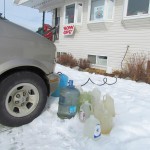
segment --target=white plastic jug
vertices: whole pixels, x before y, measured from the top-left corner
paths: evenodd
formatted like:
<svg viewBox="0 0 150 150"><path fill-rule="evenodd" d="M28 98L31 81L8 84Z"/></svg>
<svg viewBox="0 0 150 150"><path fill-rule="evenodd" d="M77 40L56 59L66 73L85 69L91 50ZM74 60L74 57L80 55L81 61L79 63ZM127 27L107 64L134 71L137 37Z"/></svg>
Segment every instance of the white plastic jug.
<svg viewBox="0 0 150 150"><path fill-rule="evenodd" d="M107 112L109 111L105 110L104 111L101 115L100 117L99 115L99 120L101 124L101 129L102 131L101 130L102 134L109 134L111 132L113 125L113 121L112 116Z"/></svg>
<svg viewBox="0 0 150 150"><path fill-rule="evenodd" d="M114 101L112 97L108 94L106 94L103 98L104 107L108 110L107 111L113 116L111 117L115 117L115 110Z"/></svg>
<svg viewBox="0 0 150 150"><path fill-rule="evenodd" d="M79 113L79 118L81 122L83 122L88 119L93 112L93 108L91 104L87 101L86 101L81 105Z"/></svg>
<svg viewBox="0 0 150 150"><path fill-rule="evenodd" d="M95 96L93 95L93 106L94 106L93 108L94 112L94 116L100 121L101 125L101 133L104 134L109 134L112 128L113 124L112 115L110 115L110 112L109 114L107 110L104 106L104 104L102 100L101 100L99 96ZM97 91L97 95L98 95L98 91ZM95 94L96 92L94 93Z"/></svg>
<svg viewBox="0 0 150 150"><path fill-rule="evenodd" d="M92 115L85 121L84 130L84 135L94 140L98 140L100 138L101 134L101 128L99 120L94 117L94 115Z"/></svg>

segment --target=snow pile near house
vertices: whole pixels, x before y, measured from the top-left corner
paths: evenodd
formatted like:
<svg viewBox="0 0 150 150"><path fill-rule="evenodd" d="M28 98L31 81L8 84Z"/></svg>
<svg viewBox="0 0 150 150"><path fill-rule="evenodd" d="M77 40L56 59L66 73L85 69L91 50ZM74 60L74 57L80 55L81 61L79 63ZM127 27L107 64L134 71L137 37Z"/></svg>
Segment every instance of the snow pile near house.
<svg viewBox="0 0 150 150"><path fill-rule="evenodd" d="M99 149L106 150L150 150L150 116L149 118L150 111L150 85L143 83L138 83L128 80L118 79L117 83L111 86L106 85L99 87L99 88L103 95L109 93L114 99L116 111L116 116L114 119L114 126L110 134L111 135L102 135L99 141L93 141L83 136L83 124L78 120L78 115L74 118L70 120L62 120L57 117L58 98L50 97L44 112L36 119L32 123L18 128L14 128L5 132L0 132L0 140L1 150L101 150ZM86 73L87 72L79 72L63 66L57 64L55 72L61 72L69 76L69 78L74 80L75 85L80 85L85 83L89 77L95 82L99 84L104 82L103 81L104 76ZM83 87L84 91L90 91L96 86L90 83ZM116 79L108 77L108 82L111 83Z"/></svg>

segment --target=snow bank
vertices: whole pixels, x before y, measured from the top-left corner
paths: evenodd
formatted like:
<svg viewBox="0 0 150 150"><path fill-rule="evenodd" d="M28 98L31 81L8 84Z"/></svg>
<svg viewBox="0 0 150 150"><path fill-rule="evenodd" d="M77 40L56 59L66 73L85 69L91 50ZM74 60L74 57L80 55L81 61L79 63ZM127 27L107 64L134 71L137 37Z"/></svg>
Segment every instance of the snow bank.
<svg viewBox="0 0 150 150"><path fill-rule="evenodd" d="M108 93L114 98L116 111L116 116L114 119L114 126L110 134L111 135L102 135L99 141L93 141L83 136L83 124L79 122L78 116L70 120L62 120L57 117L58 99L59 98L49 97L47 105L43 113L36 119L32 123L18 128L14 128L4 132L0 132L0 142L1 150L101 150L99 149L106 150L150 150L150 116L149 118L150 111L150 85L143 83L137 83L133 81L118 79L117 83L111 86L106 85L99 87L99 88L103 95ZM69 79L73 79L76 85L80 85L85 83L89 77L95 82L99 84L103 82L104 76L86 73L87 72L80 72L57 64L55 72L61 72L69 76ZM86 91L91 91L95 86L91 82L82 88ZM108 82L111 83L115 81L115 78L108 77ZM5 128L1 127L1 131Z"/></svg>

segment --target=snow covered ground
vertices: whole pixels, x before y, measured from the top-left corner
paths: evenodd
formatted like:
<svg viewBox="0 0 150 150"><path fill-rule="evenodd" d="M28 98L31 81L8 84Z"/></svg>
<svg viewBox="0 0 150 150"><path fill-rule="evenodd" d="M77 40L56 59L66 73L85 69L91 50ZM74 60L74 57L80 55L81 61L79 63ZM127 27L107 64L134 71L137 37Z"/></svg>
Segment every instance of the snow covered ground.
<svg viewBox="0 0 150 150"><path fill-rule="evenodd" d="M114 126L110 134L111 135L102 135L98 141L93 141L83 136L83 124L79 122L78 116L70 120L60 120L57 116L58 98L50 97L44 112L36 119L31 123L18 128L14 128L4 132L0 132L0 150L142 150L150 150L150 85L143 83L137 83L133 81L128 80L118 79L117 83L111 86L106 85L99 87L102 95L109 93L113 97L115 102L116 116L113 121L114 121ZM80 72L57 64L56 68L56 72L61 72L69 76L69 78L74 80L75 85L80 85L85 83L89 77L95 82L99 84L102 83L104 76L97 75L84 72ZM86 91L90 91L96 86L91 83L88 83L83 89ZM116 79L108 77L108 82L111 83ZM1 126L0 131L2 131L6 128L2 127Z"/></svg>

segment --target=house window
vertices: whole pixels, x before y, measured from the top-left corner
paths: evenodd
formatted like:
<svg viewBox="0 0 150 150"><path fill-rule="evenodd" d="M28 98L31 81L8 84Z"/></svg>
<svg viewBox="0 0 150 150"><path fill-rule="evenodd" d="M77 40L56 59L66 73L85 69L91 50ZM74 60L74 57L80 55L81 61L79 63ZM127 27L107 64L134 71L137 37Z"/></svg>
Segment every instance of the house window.
<svg viewBox="0 0 150 150"><path fill-rule="evenodd" d="M75 15L75 4L71 4L71 5L66 6L65 19L65 24L67 24L74 23Z"/></svg>
<svg viewBox="0 0 150 150"><path fill-rule="evenodd" d="M98 65L107 66L107 56L97 56L97 63Z"/></svg>
<svg viewBox="0 0 150 150"><path fill-rule="evenodd" d="M105 4L104 0L91 0L91 9L90 20L98 20L103 18L104 16L104 4Z"/></svg>
<svg viewBox="0 0 150 150"><path fill-rule="evenodd" d="M149 8L150 0L126 0L126 7L125 11L126 9L125 16L140 16L145 15L150 13L149 10Z"/></svg>
<svg viewBox="0 0 150 150"><path fill-rule="evenodd" d="M96 56L94 55L88 55L88 60L89 60L91 64L96 64Z"/></svg>
<svg viewBox="0 0 150 150"><path fill-rule="evenodd" d="M83 3L77 2L76 3L65 6L65 24L77 23L78 24L82 23L83 8Z"/></svg>
<svg viewBox="0 0 150 150"><path fill-rule="evenodd" d="M61 56L61 52L57 52L57 58Z"/></svg>
<svg viewBox="0 0 150 150"><path fill-rule="evenodd" d="M101 66L107 66L107 56L102 56L92 55L88 55L88 59L91 63L92 64L93 64Z"/></svg>
<svg viewBox="0 0 150 150"><path fill-rule="evenodd" d="M66 55L68 53L64 52L57 52L57 58L58 58L63 55Z"/></svg>
<svg viewBox="0 0 150 150"><path fill-rule="evenodd" d="M115 0L90 0L90 19L88 20L92 21L105 20L113 19L114 5Z"/></svg>

